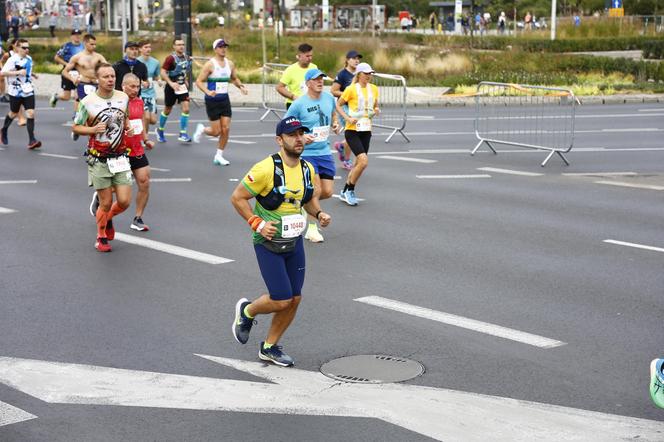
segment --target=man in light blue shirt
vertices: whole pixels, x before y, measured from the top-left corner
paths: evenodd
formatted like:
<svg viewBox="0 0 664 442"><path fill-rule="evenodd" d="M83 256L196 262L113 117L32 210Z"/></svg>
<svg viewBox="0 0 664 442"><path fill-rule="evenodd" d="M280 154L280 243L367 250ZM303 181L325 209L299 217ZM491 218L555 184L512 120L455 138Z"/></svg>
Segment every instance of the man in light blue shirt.
<svg viewBox="0 0 664 442"><path fill-rule="evenodd" d="M336 172L335 162L330 147L329 137L331 129L337 135L341 129L335 109L335 99L331 93L323 92L325 73L316 68L308 70L305 74L305 83L307 87L307 92L295 100L289 108L284 118L293 116L299 119L305 127L310 128L310 133L305 135L306 145L301 157L313 165L316 174L315 181L315 186L321 189L319 200L330 198L333 192L334 177ZM324 240L318 229L314 219L310 216L310 221L305 238L312 242L320 242Z"/></svg>
<svg viewBox="0 0 664 442"><path fill-rule="evenodd" d="M156 100L156 93L154 85L155 80L161 86L160 71L160 61L150 55L152 50L150 42L146 40L139 43L139 48L141 55L137 59L147 67L148 86L142 85L140 96L144 103L144 109L143 124L146 132L149 133L149 124L157 124L157 118L158 112Z"/></svg>

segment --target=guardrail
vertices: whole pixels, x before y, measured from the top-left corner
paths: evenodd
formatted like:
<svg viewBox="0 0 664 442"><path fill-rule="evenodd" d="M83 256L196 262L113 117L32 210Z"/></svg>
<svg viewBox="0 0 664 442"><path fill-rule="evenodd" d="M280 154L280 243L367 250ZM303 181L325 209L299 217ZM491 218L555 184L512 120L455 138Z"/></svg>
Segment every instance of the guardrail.
<svg viewBox="0 0 664 442"><path fill-rule="evenodd" d="M373 83L379 88L379 104L381 111L379 115L373 118L372 126L392 130L385 141L387 144L398 131L409 143L410 141L404 132L407 120L406 104L407 94L406 80L403 76L379 73L375 73ZM285 64L268 63L263 66L262 73L262 107L266 110L260 118L261 122L271 114L280 119L286 111L285 100L275 89L284 71L289 65ZM326 84L330 84L332 79L326 76Z"/></svg>
<svg viewBox="0 0 664 442"><path fill-rule="evenodd" d="M479 142L471 152L472 156L485 143L494 154L498 154L492 144L503 144L547 151L549 152L540 166L544 167L553 155L557 154L567 166L569 163L563 154L570 152L573 146L574 140L575 115L577 99L570 89L491 82L482 82L477 86L476 101L475 132Z"/></svg>

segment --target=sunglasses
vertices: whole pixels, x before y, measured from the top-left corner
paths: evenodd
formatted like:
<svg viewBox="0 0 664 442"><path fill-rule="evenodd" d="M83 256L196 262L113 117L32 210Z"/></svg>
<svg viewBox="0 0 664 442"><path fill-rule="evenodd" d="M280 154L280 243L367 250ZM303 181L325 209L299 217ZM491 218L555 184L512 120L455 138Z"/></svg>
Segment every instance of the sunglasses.
<svg viewBox="0 0 664 442"><path fill-rule="evenodd" d="M29 50L31 48L28 46L21 46L21 49Z"/></svg>

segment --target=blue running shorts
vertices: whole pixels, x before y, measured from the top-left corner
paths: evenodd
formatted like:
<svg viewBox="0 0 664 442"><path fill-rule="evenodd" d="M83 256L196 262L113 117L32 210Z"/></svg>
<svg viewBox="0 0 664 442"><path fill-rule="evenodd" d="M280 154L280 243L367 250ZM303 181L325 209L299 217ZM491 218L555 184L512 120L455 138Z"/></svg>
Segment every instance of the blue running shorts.
<svg viewBox="0 0 664 442"><path fill-rule="evenodd" d="M271 300L288 300L295 296L301 296L305 275L305 255L302 236L300 236L297 241L293 251L286 253L274 253L261 244L255 244L254 247L260 271L264 280L270 296Z"/></svg>

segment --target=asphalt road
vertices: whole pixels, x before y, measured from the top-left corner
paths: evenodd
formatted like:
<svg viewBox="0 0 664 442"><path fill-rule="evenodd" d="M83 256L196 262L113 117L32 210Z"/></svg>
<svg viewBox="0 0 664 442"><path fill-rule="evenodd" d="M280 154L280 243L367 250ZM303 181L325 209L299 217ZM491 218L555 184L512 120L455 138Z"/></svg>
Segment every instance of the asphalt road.
<svg viewBox="0 0 664 442"><path fill-rule="evenodd" d="M373 135L369 167L356 189L362 203L352 208L334 198L322 203L333 219L322 244L306 244L307 275L300 312L281 343L297 364L291 373L317 372L322 364L337 357L361 354L384 354L417 359L427 368L425 374L405 384L495 396L650 420L658 435L639 440L664 440L664 412L649 402L649 360L664 356L664 205L664 123L662 105L583 106L578 110L576 143L566 167L554 156L546 167L539 167L545 153L505 146L495 156L484 150L472 157L467 153L476 143L472 128L473 108L409 109L408 144L397 135L386 145L384 130ZM214 141L185 146L171 137L149 154L154 178L187 178L191 181L155 182L144 219L152 231L140 234L129 229L133 209L115 219L119 232L234 260L215 265L116 240L111 254L94 251L95 227L88 210L90 196L80 142L73 143L63 122L71 115L69 106L51 110L40 100L36 133L45 144L39 152L28 151L26 130L12 125L9 145L0 150L0 181L32 180L36 183L0 184L0 209L0 232L0 441L225 440L417 441L443 436L341 410L331 413L296 405L303 377L283 383L284 400L267 403L261 395L239 394L236 406L198 406L192 395L168 408L149 401L159 395L142 383L131 388L140 399L128 406L112 393L120 377L149 372L238 381L231 388L270 382L248 369L237 369L197 356L201 354L253 362L269 321L260 316L247 346L237 344L229 331L237 298L256 297L263 289L247 227L229 203L230 193L251 165L275 151L274 120L259 123L260 110L235 108L226 168L213 167ZM544 348L356 301L372 295L560 341L562 345ZM10 374L8 366L24 359L128 370L89 401L85 379L69 374L70 365L56 366L67 380L55 386L34 367ZM525 416L513 415L510 424L526 434L536 434ZM471 423L465 433L450 433L449 440L473 440L479 434ZM483 178L417 178L426 175L490 175ZM204 118L204 109L193 108L191 127ZM17 408L35 417L8 421ZM514 440L509 433L495 433L495 440ZM173 116L166 132L177 133ZM167 391L180 394L177 381ZM418 418L403 411L403 421Z"/></svg>

